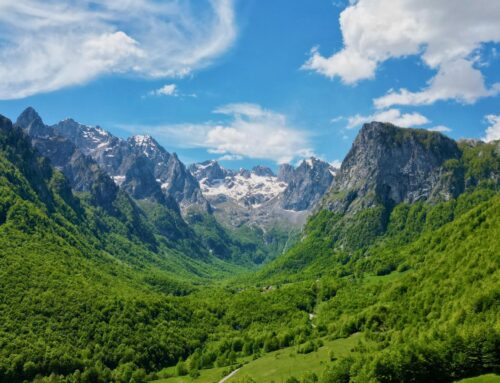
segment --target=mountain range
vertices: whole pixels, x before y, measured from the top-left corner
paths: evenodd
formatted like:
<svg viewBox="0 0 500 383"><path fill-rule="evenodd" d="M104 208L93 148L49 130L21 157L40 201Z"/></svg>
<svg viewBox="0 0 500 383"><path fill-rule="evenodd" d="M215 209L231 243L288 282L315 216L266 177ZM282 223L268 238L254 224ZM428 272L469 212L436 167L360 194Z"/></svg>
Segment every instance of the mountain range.
<svg viewBox="0 0 500 383"><path fill-rule="evenodd" d="M98 127L82 125L70 119L47 126L33 108L27 108L14 123L0 115L0 382L143 382L161 379L168 383L184 379L208 382L230 374L228 382L286 381L291 382L452 382L463 378L500 371L499 283L500 273L500 142L455 141L440 133L375 122L364 124L339 170L314 157L295 166L282 164L277 173L263 166L232 171L211 160L186 167L175 154L169 153L149 135L121 139Z"/></svg>
<svg viewBox="0 0 500 383"><path fill-rule="evenodd" d="M106 198L113 198L118 186L136 200L152 200L174 209L179 209L183 215L192 209L210 213L215 209L222 222L234 228L246 224L268 225L283 222L293 222L300 227L311 208L331 186L335 169L325 162L313 158L303 161L296 169L290 165L281 165L278 177L268 167L256 166L251 170L241 169L237 171L224 169L214 160L186 167L175 154L168 153L152 136L135 135L125 140L117 137L97 126L82 125L71 119L67 119L51 126L45 125L36 111L31 106L21 113L15 124L24 130L31 139L34 146L40 153L50 159L53 165L64 173L75 191L91 191L96 199L104 203ZM273 214L265 214L271 209Z"/></svg>

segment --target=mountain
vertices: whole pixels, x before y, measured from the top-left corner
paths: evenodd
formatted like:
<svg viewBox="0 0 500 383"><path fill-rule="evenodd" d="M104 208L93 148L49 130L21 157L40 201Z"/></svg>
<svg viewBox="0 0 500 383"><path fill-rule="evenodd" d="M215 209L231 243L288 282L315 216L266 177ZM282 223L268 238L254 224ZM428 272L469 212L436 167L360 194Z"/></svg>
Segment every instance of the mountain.
<svg viewBox="0 0 500 383"><path fill-rule="evenodd" d="M14 124L0 115L0 340L0 382L116 382L177 381L184 380L215 381L241 367L231 378L238 381L339 382L447 382L500 371L499 287L500 221L500 142L453 141L440 134L382 124L369 124L362 129L333 184L313 209L289 214L311 214L299 240L284 247L268 226L258 231L247 225L233 231L225 230L207 210L188 209L184 216L153 198L135 199L121 186L105 209L92 196L92 191L76 191L76 182L63 174L65 157L71 159L77 151L99 169L99 164L69 139L54 134L30 112ZM191 170L211 180L209 188L226 187L226 177L251 183L257 176L292 185L295 168L284 165L277 177L264 168L233 172L208 162ZM272 206L282 213L282 192L255 208L231 197L226 200L241 208L273 216ZM307 191L316 178L305 178L300 187ZM41 149L54 158L61 170L54 167L51 159L41 155ZM262 262L274 250L274 261ZM51 145L54 138L64 143ZM256 272L257 263L266 263Z"/></svg>
<svg viewBox="0 0 500 383"><path fill-rule="evenodd" d="M240 226L244 224L255 224L261 226L266 226L278 223L286 223L301 226L309 211L321 198L331 185L334 179L335 169L326 162L313 158L304 161L296 168L290 165L280 165L278 177L269 167L256 166L250 170L242 169L235 171L223 168L218 162L213 160L191 165L189 169L199 182L204 196L208 199L222 221L232 226Z"/></svg>
<svg viewBox="0 0 500 383"><path fill-rule="evenodd" d="M70 183L73 190L81 192L90 192L94 201L96 201L100 206L109 207L115 199L117 195L118 189L112 180L103 172L95 161L78 148L68 138L58 135L54 129L44 124L41 118L33 108L27 108L18 118L15 125L19 127L25 131L31 139L33 146L43 155L51 160L51 164L56 168L62 171Z"/></svg>
<svg viewBox="0 0 500 383"><path fill-rule="evenodd" d="M330 210L338 212L349 212L373 206L379 203L389 206L404 202L411 203L422 200L444 200L455 197L463 191L463 186L459 183L450 184L447 180L447 161L458 160L461 154L456 142L441 134L420 129L402 129L392 125L378 122L365 124L356 138L351 149L343 161L334 186L326 201L326 207Z"/></svg>
<svg viewBox="0 0 500 383"><path fill-rule="evenodd" d="M366 256L381 243L386 247L385 241L394 241L395 247L392 251L397 255L397 247L415 239L426 229L426 220L431 216L435 227L448 223L473 206L498 191L500 187L500 142L485 143L480 141L464 141L456 142L440 133L420 129L400 128L388 123L372 122L363 126L353 143L337 174L333 185L316 206L305 228L306 237L285 256L267 266L266 275L281 274L289 278L289 271L304 267L315 273L321 273L324 264L332 252L348 263L350 259ZM380 272L393 271L397 266L392 257L389 264L379 264ZM459 208L454 205L461 200L466 206ZM448 212L443 211L455 208L459 210Z"/></svg>
<svg viewBox="0 0 500 383"><path fill-rule="evenodd" d="M36 112L32 108L28 108L18 117L17 124L25 129L28 135L36 140L36 145L45 155L49 155L55 164L64 163L69 154L54 152L68 150L69 142L75 147L72 151L91 159L107 174L114 180L115 184L121 187L136 199L150 199L173 207L172 199L179 205L182 212L192 208L198 208L208 212L209 206L202 194L197 182L176 155L168 152L150 136L134 136L124 140L117 137L97 126L91 126L83 125L71 119L67 119L52 126L45 126ZM41 141L47 148L43 149ZM70 174L68 169L64 174ZM81 190L86 188L83 184Z"/></svg>
<svg viewBox="0 0 500 383"><path fill-rule="evenodd" d="M281 206L285 209L299 211L311 209L323 196L329 189L332 186L337 170L327 163L318 159L311 157L310 159L302 161L298 167L294 168L289 165L282 165L279 170L278 180L286 182L287 186L283 193L281 200Z"/></svg>
<svg viewBox="0 0 500 383"><path fill-rule="evenodd" d="M318 299L313 321L330 338L345 338L365 334L365 339L349 356L340 356L335 352L333 361L323 372L320 382L450 382L491 372L498 373L500 366L500 330L498 326L500 262L500 242L493 239L500 235L500 142L454 141L444 135L419 129L400 128L389 124L374 122L363 126L344 161L331 189L316 207L305 228L300 242L261 270L255 280L266 286L309 283L314 280Z"/></svg>
<svg viewBox="0 0 500 383"><path fill-rule="evenodd" d="M237 171L228 170L221 167L217 161L213 160L191 165L189 169L199 182L202 189L203 194L215 204L226 199L231 199L244 207L259 208L262 204L274 199L282 193L286 187L285 183L279 181L270 168L259 166L254 167L252 170L241 169Z"/></svg>

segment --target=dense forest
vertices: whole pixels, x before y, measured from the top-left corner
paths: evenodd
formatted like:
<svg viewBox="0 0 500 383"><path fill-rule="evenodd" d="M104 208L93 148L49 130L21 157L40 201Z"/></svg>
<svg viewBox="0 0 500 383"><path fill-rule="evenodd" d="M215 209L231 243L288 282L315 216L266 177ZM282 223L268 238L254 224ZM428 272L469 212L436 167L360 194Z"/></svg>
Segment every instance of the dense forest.
<svg viewBox="0 0 500 383"><path fill-rule="evenodd" d="M460 158L445 162L445 175L450 183L463 181L463 191L454 197L432 203L424 201L387 206L381 203L349 216L320 208L312 215L295 244L282 255L283 244L290 241L288 234L276 228L264 234L253 229L226 230L210 214L194 211L185 219L177 212L150 201L136 201L120 190L110 205L97 204L92 193L74 193L63 175L33 149L25 134L2 117L0 127L0 382L144 382L176 375L196 379L204 369L224 367L228 370L277 350L293 347L299 355L315 352L326 341L362 334L357 346L346 356L331 355L321 375L290 376L286 382L450 382L466 377L500 371L500 163L498 143L460 143Z"/></svg>

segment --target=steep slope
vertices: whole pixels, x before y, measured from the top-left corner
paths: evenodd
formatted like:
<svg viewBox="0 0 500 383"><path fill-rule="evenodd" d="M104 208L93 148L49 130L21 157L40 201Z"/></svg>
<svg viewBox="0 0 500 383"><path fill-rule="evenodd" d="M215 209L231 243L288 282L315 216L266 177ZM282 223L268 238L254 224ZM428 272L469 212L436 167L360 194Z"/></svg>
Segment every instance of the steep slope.
<svg viewBox="0 0 500 383"><path fill-rule="evenodd" d="M213 328L214 323L196 319L195 306L177 296L185 294L210 278L239 271L236 267L221 261L200 245L192 243L194 235L181 218L177 221L158 205L145 214L125 192L119 191L112 205L112 214L86 199L74 196L69 183L61 173L50 166L50 161L38 154L31 145L29 138L6 118L0 115L0 322L0 382L20 382L34 379L37 374L73 375L77 381L105 381L120 380L120 375L138 370L139 377L145 378L141 367L152 370L176 361L193 350ZM192 249L197 245L200 253L187 255L181 250Z"/></svg>
<svg viewBox="0 0 500 383"><path fill-rule="evenodd" d="M82 125L71 119L67 119L50 127L47 134L53 140L57 137L63 137L70 141L80 152L91 158L114 180L117 185L122 187L133 197L137 199L144 199L149 198L158 202L172 205L169 199L174 199L180 206L183 213L192 207L207 210L209 207L200 190L198 183L175 154L170 154L150 136L133 136L126 140L116 137L99 127ZM29 118L33 113L28 109L18 118L18 123L29 124ZM33 130L28 129L28 135L29 133ZM37 131L33 131L36 136Z"/></svg>
<svg viewBox="0 0 500 383"><path fill-rule="evenodd" d="M463 190L459 187L452 188L456 185L443 184L444 161L460 158L460 152L457 143L441 134L420 129L402 129L389 124L375 122L364 125L355 140L351 149L342 163L334 188L325 201L325 207L332 211L343 213L355 211L382 203L386 206L394 205L403 202L413 202L430 199L441 200L457 196Z"/></svg>
<svg viewBox="0 0 500 383"><path fill-rule="evenodd" d="M390 124L372 123L364 126L343 163L334 185L316 208L316 212L306 225L304 240L264 271L265 275L279 274L286 278L304 268L313 274L321 274L328 263L328 259L340 262L336 266L338 274L355 272L351 266L369 262L369 257L379 246L386 247L390 242L394 249L414 239L427 230L432 230L451 221L472 207L488 198L499 189L500 169L500 152L499 143L465 142L457 143L441 134L419 130L398 128ZM380 273L391 271L399 265L395 255L393 260L378 266Z"/></svg>
<svg viewBox="0 0 500 383"><path fill-rule="evenodd" d="M53 128L45 125L36 111L32 108L27 108L19 117L16 122L17 126L24 130L31 139L32 145L44 156L50 159L52 165L63 172L63 173L69 181L72 189L81 192L87 192L91 193L93 200L102 207L109 208L117 196L118 188L110 178L102 171L94 160L85 154L79 149L68 139L62 136L56 134Z"/></svg>
<svg viewBox="0 0 500 383"><path fill-rule="evenodd" d="M288 184L281 198L281 205L284 209L289 210L301 211L311 209L325 194L329 190L333 183L337 170L327 163L318 159L311 157L310 159L302 161L296 169L288 165L282 165L279 170L278 179Z"/></svg>

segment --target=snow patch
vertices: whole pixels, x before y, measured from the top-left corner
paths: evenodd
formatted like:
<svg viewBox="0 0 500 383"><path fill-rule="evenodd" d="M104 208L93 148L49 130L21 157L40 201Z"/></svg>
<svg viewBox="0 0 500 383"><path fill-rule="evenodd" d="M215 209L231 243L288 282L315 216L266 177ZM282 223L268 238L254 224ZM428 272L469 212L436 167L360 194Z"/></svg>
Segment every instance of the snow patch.
<svg viewBox="0 0 500 383"><path fill-rule="evenodd" d="M220 195L224 195L237 201L250 205L255 208L283 193L287 186L285 182L279 181L276 176L260 176L253 173L246 176L239 174L233 176L229 176L224 179L213 180L209 183L206 177L199 182L203 193L206 197L214 197Z"/></svg>

